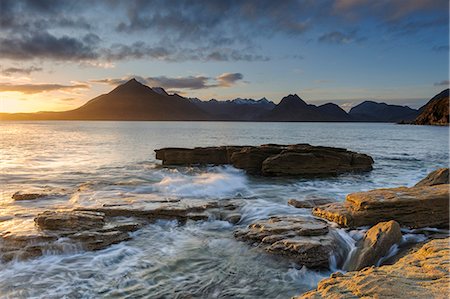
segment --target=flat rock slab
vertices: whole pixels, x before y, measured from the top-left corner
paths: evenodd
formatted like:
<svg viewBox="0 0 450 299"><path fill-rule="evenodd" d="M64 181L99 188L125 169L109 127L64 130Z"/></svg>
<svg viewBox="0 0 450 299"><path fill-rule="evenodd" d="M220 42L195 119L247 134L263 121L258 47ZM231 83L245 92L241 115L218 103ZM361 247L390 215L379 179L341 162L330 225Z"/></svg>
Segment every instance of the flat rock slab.
<svg viewBox="0 0 450 299"><path fill-rule="evenodd" d="M334 175L347 172L359 172L372 170L373 159L367 155L354 152L339 148L316 146L305 144L285 145L267 144L259 146L231 146L184 148L164 148L155 150L157 159L162 160L162 165L183 165L187 166L196 165L219 165L230 164L237 168L242 169L251 174L258 174L268 176L288 176L311 175Z"/></svg>
<svg viewBox="0 0 450 299"><path fill-rule="evenodd" d="M442 184L440 185L408 188L404 187L385 189L378 189L365 192L361 192L349 194L344 202L333 203L317 207L313 209L313 215L335 222L344 227L353 227L373 225L379 222L393 220L397 221L400 225L412 228L431 227L448 227L449 223L449 184Z"/></svg>
<svg viewBox="0 0 450 299"><path fill-rule="evenodd" d="M331 275L331 277L323 280L319 283L317 289L304 294L295 298L303 299L336 298L336 299L361 298L448 298L448 288L450 280L450 271L448 259L450 255L450 250L449 246L450 238L433 240L425 244L419 250L405 256L392 265L387 265L379 267L370 267L359 271L343 274L338 272Z"/></svg>
<svg viewBox="0 0 450 299"><path fill-rule="evenodd" d="M187 199L161 202L161 201L144 202L128 204L122 204L110 205L106 204L100 207L81 207L74 210L97 213L102 213L109 217L131 217L141 219L150 222L157 220L176 220L182 222L189 220L200 220L215 219L228 221L232 223L237 223L241 217L239 209L243 202L233 200L215 201L211 201Z"/></svg>
<svg viewBox="0 0 450 299"><path fill-rule="evenodd" d="M287 204L296 208L306 208L311 209L315 207L335 202L337 201L331 198L310 198L312 199L299 200L293 199L289 199Z"/></svg>
<svg viewBox="0 0 450 299"><path fill-rule="evenodd" d="M268 252L279 255L287 256L299 264L314 268L327 268L329 265L329 258L335 246L334 238L329 234L329 228L326 222L312 217L290 216L277 216L250 224L246 229L240 229L235 232L235 237L239 240L257 244Z"/></svg>

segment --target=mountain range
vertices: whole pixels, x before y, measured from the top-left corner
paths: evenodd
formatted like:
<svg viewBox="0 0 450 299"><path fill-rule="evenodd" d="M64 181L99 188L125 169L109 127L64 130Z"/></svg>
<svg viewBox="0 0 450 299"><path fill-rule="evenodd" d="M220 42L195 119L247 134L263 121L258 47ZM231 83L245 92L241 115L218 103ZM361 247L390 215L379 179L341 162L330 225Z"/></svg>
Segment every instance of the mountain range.
<svg viewBox="0 0 450 299"><path fill-rule="evenodd" d="M110 92L92 99L80 107L73 110L58 112L17 113L0 113L0 119L5 120L109 120L184 121L198 120L203 121L274 121L299 122L303 121L346 122L355 121L364 122L414 122L421 112L428 110L425 106L418 110L404 106L392 105L370 101L363 102L351 109L348 113L335 104L329 103L319 106L308 104L295 94L286 96L277 105L265 98L258 100L240 98L226 101L219 101L214 99L207 101L202 101L196 98L186 98L176 94L169 94L161 87L150 88L133 79L127 82L118 86Z"/></svg>

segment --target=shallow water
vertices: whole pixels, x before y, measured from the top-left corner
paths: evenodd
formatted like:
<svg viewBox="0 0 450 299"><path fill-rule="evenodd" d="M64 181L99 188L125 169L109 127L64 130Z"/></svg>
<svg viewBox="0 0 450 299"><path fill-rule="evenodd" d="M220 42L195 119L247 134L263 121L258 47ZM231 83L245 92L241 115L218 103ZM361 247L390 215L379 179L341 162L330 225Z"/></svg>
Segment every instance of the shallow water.
<svg viewBox="0 0 450 299"><path fill-rule="evenodd" d="M93 205L123 200L141 201L150 198L234 199L239 197L247 203L242 209L243 217L238 226L244 226L255 220L282 214L309 214L309 210L292 208L285 203L291 198L302 199L312 196L331 197L342 201L349 192L404 185L411 186L433 169L448 166L448 128L386 124L344 123L246 123L224 122L0 122L1 167L0 230L26 234L34 230L33 219L35 214L41 211L78 205ZM69 248L65 254L49 254L33 260L0 264L0 293L3 297L20 298L96 298L100 297L117 298L184 298L188 297L219 298L286 298L313 288L319 280L330 274L299 267L283 259L268 255L258 248L236 241L233 237L234 226L227 222L211 220L178 225L174 222L161 221L147 226L133 234L133 239L97 252L84 252L76 248ZM350 174L332 178L290 179L253 177L231 167L175 168L163 169L155 159L153 149L167 146L256 145L265 143L303 143L340 147L369 154L375 159L374 171L366 174ZM21 202L11 201L11 195L16 192L43 188L57 190L58 195L51 199Z"/></svg>

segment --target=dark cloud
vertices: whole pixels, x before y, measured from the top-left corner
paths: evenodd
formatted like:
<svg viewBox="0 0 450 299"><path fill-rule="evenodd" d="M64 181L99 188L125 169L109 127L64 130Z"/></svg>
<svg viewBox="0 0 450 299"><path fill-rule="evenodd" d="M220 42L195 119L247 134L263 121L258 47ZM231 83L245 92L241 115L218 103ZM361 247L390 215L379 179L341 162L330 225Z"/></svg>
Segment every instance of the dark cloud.
<svg viewBox="0 0 450 299"><path fill-rule="evenodd" d="M89 85L85 84L62 85L60 84L20 84L0 83L0 92L18 92L28 94L33 94L52 91L72 90L81 89L86 89L90 87Z"/></svg>
<svg viewBox="0 0 450 299"><path fill-rule="evenodd" d="M32 73L33 72L38 72L44 70L40 67L31 66L29 67L20 68L14 67L6 68L1 70L1 73L8 76L10 75L17 74L28 75Z"/></svg>
<svg viewBox="0 0 450 299"><path fill-rule="evenodd" d="M356 32L357 31L348 32L350 33L345 33L338 31L333 31L324 34L318 38L318 41L323 43L340 44L348 44L354 42L361 42L365 40L366 38L361 37L357 37Z"/></svg>
<svg viewBox="0 0 450 299"><path fill-rule="evenodd" d="M433 51L438 52L448 52L449 50L449 46L447 45L442 45L440 46L433 46L432 49Z"/></svg>
<svg viewBox="0 0 450 299"><path fill-rule="evenodd" d="M115 44L109 48L100 50L101 55L106 59L111 61L116 60L142 59L147 58L174 62L185 61L265 61L269 60L269 57L261 55L248 53L244 50L239 50L228 48L219 48L201 47L185 48L173 45L169 46L158 45L154 46L149 45L143 42L136 42L130 45L120 44Z"/></svg>
<svg viewBox="0 0 450 299"><path fill-rule="evenodd" d="M389 33L413 34L422 30L433 30L437 28L448 28L448 0L383 0L379 1L363 0L358 1L350 0L285 0L281 1L265 0L253 1L247 0L239 1L183 0L177 1L155 0L131 0L127 1L107 0L86 1L64 0L1 0L0 5L0 58L16 60L39 59L66 61L148 59L168 61L265 61L271 59L261 50L261 41L281 35L296 38L304 36L306 32L325 32L322 36L312 38L324 42L338 44L363 41L365 37L357 36L355 29L363 21L367 20L379 27L387 28ZM98 11L106 12L99 17Z"/></svg>
<svg viewBox="0 0 450 299"><path fill-rule="evenodd" d="M379 1L365 0L360 0L356 1L352 0L333 0L332 10L333 14L347 19L360 20L366 18L374 18L389 24L393 24L396 22L400 22L413 16L419 14L427 13L431 14L436 13L444 15L448 13L448 0L435 0L431 1L427 0L383 0Z"/></svg>
<svg viewBox="0 0 450 299"><path fill-rule="evenodd" d="M35 33L18 36L12 35L0 39L0 57L15 60L48 59L59 60L80 60L95 59L99 57L94 44L91 43L95 40L99 40L100 39L93 34L86 34L83 38L79 39L67 36L57 37L47 32L33 32Z"/></svg>
<svg viewBox="0 0 450 299"><path fill-rule="evenodd" d="M445 80L438 82L434 83L434 86L449 86L450 82L449 80Z"/></svg>
<svg viewBox="0 0 450 299"><path fill-rule="evenodd" d="M216 87L230 87L243 79L243 75L240 73L224 73L214 78L205 76L168 77L164 76L152 77L130 76L123 78L111 78L96 80L92 80L91 82L111 85L116 86L124 83L133 78L134 78L144 84L154 87L162 87L169 90L174 91L174 89L185 89L194 90L211 88Z"/></svg>

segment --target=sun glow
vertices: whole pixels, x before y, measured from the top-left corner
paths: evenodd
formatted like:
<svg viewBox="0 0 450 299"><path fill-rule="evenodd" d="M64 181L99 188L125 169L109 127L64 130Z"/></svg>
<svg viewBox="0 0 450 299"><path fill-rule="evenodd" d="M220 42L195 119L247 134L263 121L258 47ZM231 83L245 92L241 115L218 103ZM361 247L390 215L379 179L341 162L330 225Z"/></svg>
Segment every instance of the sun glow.
<svg viewBox="0 0 450 299"><path fill-rule="evenodd" d="M73 109L80 105L83 101L77 99L70 95L57 93L28 94L24 94L16 92L0 92L0 112L5 113L13 113L47 111L60 111Z"/></svg>

